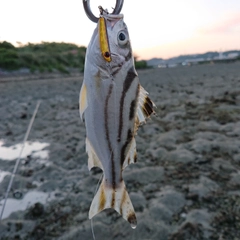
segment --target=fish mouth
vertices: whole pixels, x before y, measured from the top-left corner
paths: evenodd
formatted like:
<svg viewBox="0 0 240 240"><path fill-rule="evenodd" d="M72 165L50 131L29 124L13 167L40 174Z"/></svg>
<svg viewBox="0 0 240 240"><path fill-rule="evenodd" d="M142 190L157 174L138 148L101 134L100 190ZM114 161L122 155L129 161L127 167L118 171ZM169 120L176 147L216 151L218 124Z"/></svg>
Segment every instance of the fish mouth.
<svg viewBox="0 0 240 240"><path fill-rule="evenodd" d="M111 30L119 20L123 19L124 15L122 14L115 15L111 14L107 14L103 16L105 17L104 18L107 20L106 23L108 27L111 27Z"/></svg>

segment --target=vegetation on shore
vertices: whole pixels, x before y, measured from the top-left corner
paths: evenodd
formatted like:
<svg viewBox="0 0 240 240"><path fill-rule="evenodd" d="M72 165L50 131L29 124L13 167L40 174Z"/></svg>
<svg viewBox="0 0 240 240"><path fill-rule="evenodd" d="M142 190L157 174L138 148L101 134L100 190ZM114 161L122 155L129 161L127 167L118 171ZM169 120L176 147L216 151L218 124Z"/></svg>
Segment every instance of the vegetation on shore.
<svg viewBox="0 0 240 240"><path fill-rule="evenodd" d="M0 68L7 70L17 70L23 68L28 68L32 72L38 71L41 72L52 72L53 70L57 70L61 72L66 72L67 74L69 68L78 68L81 70L83 69L85 57L86 47L79 47L76 45L67 43L43 42L39 44L35 44L29 43L26 45L22 45L18 47L13 46L11 43L5 41L0 43Z"/></svg>
<svg viewBox="0 0 240 240"><path fill-rule="evenodd" d="M64 73L68 73L73 69L79 69L79 71L83 71L84 67L85 55L86 51L86 47L82 46L78 46L74 44L68 43L44 42L36 44L29 43L26 45L21 45L17 47L8 42L4 41L5 42L0 42L0 69L8 71L18 70L22 68L28 68L32 73L37 72L49 72L58 71ZM137 61L135 57L136 68L147 68L147 65L146 61Z"/></svg>

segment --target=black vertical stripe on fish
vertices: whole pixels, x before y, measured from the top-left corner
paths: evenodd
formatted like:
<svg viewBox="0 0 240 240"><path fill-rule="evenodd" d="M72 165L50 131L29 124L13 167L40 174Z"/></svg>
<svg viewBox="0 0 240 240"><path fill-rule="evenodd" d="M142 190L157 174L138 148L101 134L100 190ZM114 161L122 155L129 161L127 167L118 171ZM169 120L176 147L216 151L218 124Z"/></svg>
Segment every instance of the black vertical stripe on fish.
<svg viewBox="0 0 240 240"><path fill-rule="evenodd" d="M131 102L129 116L129 120L132 120L134 116L135 109L136 103L136 99L135 99Z"/></svg>
<svg viewBox="0 0 240 240"><path fill-rule="evenodd" d="M108 94L105 101L104 113L105 119L105 123L106 137L108 145L109 150L111 155L111 163L112 169L111 167L112 173L112 183L114 190L116 186L115 179L116 174L115 172L114 155L110 140L109 134L108 123L108 105L110 97L112 92L113 86L113 84L111 84L109 88Z"/></svg>
<svg viewBox="0 0 240 240"><path fill-rule="evenodd" d="M153 110L146 101L144 104L144 108L146 109L148 117L149 116L150 116L153 111Z"/></svg>
<svg viewBox="0 0 240 240"><path fill-rule="evenodd" d="M150 98L147 96L145 99L145 100L149 105L152 109L153 108L153 104Z"/></svg>
<svg viewBox="0 0 240 240"><path fill-rule="evenodd" d="M112 195L111 208L114 208L115 204L115 186L114 186L112 191Z"/></svg>
<svg viewBox="0 0 240 240"><path fill-rule="evenodd" d="M136 94L134 99L131 103L129 115L129 120L132 120L135 114L135 109L136 111L138 97L139 89L140 85L139 84L136 90Z"/></svg>
<svg viewBox="0 0 240 240"><path fill-rule="evenodd" d="M122 167L125 159L125 153L127 148L129 144L132 140L133 138L133 134L130 128L128 131L127 138L123 146L122 145L121 154L121 165Z"/></svg>
<svg viewBox="0 0 240 240"><path fill-rule="evenodd" d="M123 85L123 89L120 102L120 113L119 117L120 117L118 133L118 142L122 141L121 140L121 138L123 123L123 113L124 101L126 94L126 93L129 89L133 81L137 75L136 74L133 68L134 67L130 68L128 72Z"/></svg>

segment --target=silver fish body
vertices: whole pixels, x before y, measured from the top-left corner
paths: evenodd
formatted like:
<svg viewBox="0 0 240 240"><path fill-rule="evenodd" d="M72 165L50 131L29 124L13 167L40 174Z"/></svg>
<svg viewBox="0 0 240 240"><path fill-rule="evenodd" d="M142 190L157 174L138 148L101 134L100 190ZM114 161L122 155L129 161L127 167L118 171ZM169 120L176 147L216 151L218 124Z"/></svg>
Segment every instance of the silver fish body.
<svg viewBox="0 0 240 240"><path fill-rule="evenodd" d="M134 61L127 27L123 20L123 15L117 15L105 14L104 17L106 24L106 28L110 50L111 62L105 60L102 54L99 38L99 23L93 34L91 41L87 49L84 76L84 80L80 94L80 113L85 122L86 128L86 149L89 158L88 161L89 170L93 167L99 167L103 170L104 176L98 191L94 198L89 211L89 219L101 211L107 208L113 208L129 222L134 229L136 226L137 222L133 206L126 190L122 175L122 171L128 164L136 162L136 149L135 136L138 126L146 120L153 112L154 103L148 98L147 93L140 85L137 73L134 66Z"/></svg>

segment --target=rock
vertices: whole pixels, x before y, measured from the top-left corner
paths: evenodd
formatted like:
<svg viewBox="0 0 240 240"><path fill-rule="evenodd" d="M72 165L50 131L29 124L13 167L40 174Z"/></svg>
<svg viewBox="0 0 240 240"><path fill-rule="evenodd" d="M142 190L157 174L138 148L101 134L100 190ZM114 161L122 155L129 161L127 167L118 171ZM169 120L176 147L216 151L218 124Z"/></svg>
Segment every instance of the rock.
<svg viewBox="0 0 240 240"><path fill-rule="evenodd" d="M229 172L235 171L236 169L228 160L218 159L214 159L212 163L212 165L213 169L217 171L224 170L228 171Z"/></svg>
<svg viewBox="0 0 240 240"><path fill-rule="evenodd" d="M166 223L169 223L172 217L173 213L170 209L167 208L164 204L157 202L156 201L154 205L154 203L150 204L149 211L150 216L152 217L154 221L162 221Z"/></svg>
<svg viewBox="0 0 240 240"><path fill-rule="evenodd" d="M156 183L151 183L145 186L144 187L144 191L150 193L156 192L159 191L159 187L158 186Z"/></svg>
<svg viewBox="0 0 240 240"><path fill-rule="evenodd" d="M235 153L240 153L240 141L237 141L233 139L229 139L227 140L222 142L216 141L215 141L212 146L214 150L215 149L216 149L220 151L221 153L226 154L226 153L230 155L237 154Z"/></svg>
<svg viewBox="0 0 240 240"><path fill-rule="evenodd" d="M90 227L90 221L88 221L88 225L86 228L83 224L83 226L73 227L59 238L57 239L62 240L71 240L88 239L92 239L93 237L92 231ZM94 233L95 234L97 239L111 239L112 237L112 228L100 222L97 222L93 221L93 225Z"/></svg>
<svg viewBox="0 0 240 240"><path fill-rule="evenodd" d="M192 184L188 185L188 190L189 194L196 194L201 198L202 198L210 193L210 192L217 191L219 188L218 184L213 181L207 177L201 176L199 180L200 182L201 183Z"/></svg>
<svg viewBox="0 0 240 240"><path fill-rule="evenodd" d="M50 180L52 181L48 181L42 184L39 188L40 191L46 192L50 192L55 191L57 190L59 186L59 182L58 181Z"/></svg>
<svg viewBox="0 0 240 240"><path fill-rule="evenodd" d="M235 186L240 186L240 171L236 172L238 173L233 173L231 174L231 178L230 183Z"/></svg>
<svg viewBox="0 0 240 240"><path fill-rule="evenodd" d="M38 202L39 203L35 203L28 211L26 215L26 218L31 219L39 218L43 213L44 215L44 205Z"/></svg>
<svg viewBox="0 0 240 240"><path fill-rule="evenodd" d="M166 121L168 122L173 121L178 118L180 117L184 117L186 113L185 110L186 109L182 109L177 111L171 112L167 114L166 115L162 120Z"/></svg>
<svg viewBox="0 0 240 240"><path fill-rule="evenodd" d="M235 154L233 157L233 160L238 163L240 163L240 152L239 154Z"/></svg>
<svg viewBox="0 0 240 240"><path fill-rule="evenodd" d="M180 132L175 130L171 131L161 134L160 135L155 143L153 143L155 146L160 147L166 148L168 150L172 150L176 149L176 142L180 137Z"/></svg>
<svg viewBox="0 0 240 240"><path fill-rule="evenodd" d="M195 157L193 153L185 149L179 149L169 152L168 156L165 158L170 161L174 161L178 163L185 163L183 164L194 162Z"/></svg>
<svg viewBox="0 0 240 240"><path fill-rule="evenodd" d="M166 159L167 155L167 150L164 148L160 147L156 149L148 149L147 152L149 155L158 161L161 161Z"/></svg>
<svg viewBox="0 0 240 240"><path fill-rule="evenodd" d="M210 239L212 232L212 228L210 225L212 218L211 214L205 209L194 209L187 214L186 219L175 231L170 238L171 240L178 239L198 239L201 235L201 231L203 234L204 239Z"/></svg>
<svg viewBox="0 0 240 240"><path fill-rule="evenodd" d="M219 131L219 130L221 126L221 125L214 121L203 121L205 122L200 122L198 126L198 129L202 131L210 131L214 132Z"/></svg>
<svg viewBox="0 0 240 240"><path fill-rule="evenodd" d="M209 132L205 131L203 132L199 132L194 135L194 139L205 139L211 141L213 141L217 139L219 141L224 141L226 140L226 136L225 136L222 134L214 132Z"/></svg>
<svg viewBox="0 0 240 240"><path fill-rule="evenodd" d="M123 172L123 178L125 181L127 186L128 182L130 183L138 183L144 185L149 184L147 183L161 182L164 178L164 170L163 168L158 166L159 167L147 167L140 169L134 170Z"/></svg>
<svg viewBox="0 0 240 240"><path fill-rule="evenodd" d="M144 239L159 240L164 240L168 239L169 232L171 232L172 227L167 225L163 222L155 222L152 218L148 213L149 212L145 211L142 213L137 214L138 224L136 229L134 230L129 227L129 223L125 221L120 220L114 223L114 226L112 230L112 237L107 239L121 240L123 239L130 240Z"/></svg>
<svg viewBox="0 0 240 240"><path fill-rule="evenodd" d="M156 205L159 203L163 205L168 209L174 213L174 214L181 210L186 203L186 201L184 196L182 193L175 191L175 190L168 187L163 188L160 192L156 194L157 199L154 199L151 205Z"/></svg>
<svg viewBox="0 0 240 240"><path fill-rule="evenodd" d="M132 192L128 195L130 195L130 198L134 207L135 211L139 211L142 212L146 207L146 203L147 203L145 198L143 194L140 192Z"/></svg>
<svg viewBox="0 0 240 240"><path fill-rule="evenodd" d="M198 139L194 140L188 143L184 144L184 146L188 149L193 151L199 154L207 153L211 152L212 148L212 142L208 140L204 139Z"/></svg>

